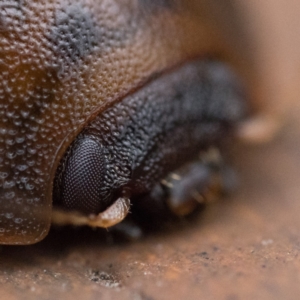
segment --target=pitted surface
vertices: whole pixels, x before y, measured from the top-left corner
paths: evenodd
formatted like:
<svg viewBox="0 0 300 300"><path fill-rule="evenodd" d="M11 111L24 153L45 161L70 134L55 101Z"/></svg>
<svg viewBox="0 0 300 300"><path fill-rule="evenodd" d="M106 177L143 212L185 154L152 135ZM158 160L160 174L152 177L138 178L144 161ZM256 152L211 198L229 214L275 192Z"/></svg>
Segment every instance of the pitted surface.
<svg viewBox="0 0 300 300"><path fill-rule="evenodd" d="M164 75L150 83L143 89L125 98L100 114L89 124L71 145L62 161L61 166L57 171L54 187L54 203L58 203L65 208L89 214L98 214L114 202L126 188L129 197L150 193L154 186L171 172L196 158L200 152L210 147L222 145L222 141L229 137L240 121L245 118L247 111L246 96L244 88L241 83L228 66L219 62L211 61L194 61L169 74Z"/></svg>
<svg viewBox="0 0 300 300"><path fill-rule="evenodd" d="M10 0L0 2L0 179L0 241L6 243L33 243L45 236L50 225L52 181L59 160L70 143L89 119L94 117L97 112L147 81L151 76L183 62L191 57L202 55L208 48L209 43L201 19L193 17L190 10L182 4L180 8L160 1L154 3L145 1L126 0L122 1L88 1L84 0L20 1Z"/></svg>

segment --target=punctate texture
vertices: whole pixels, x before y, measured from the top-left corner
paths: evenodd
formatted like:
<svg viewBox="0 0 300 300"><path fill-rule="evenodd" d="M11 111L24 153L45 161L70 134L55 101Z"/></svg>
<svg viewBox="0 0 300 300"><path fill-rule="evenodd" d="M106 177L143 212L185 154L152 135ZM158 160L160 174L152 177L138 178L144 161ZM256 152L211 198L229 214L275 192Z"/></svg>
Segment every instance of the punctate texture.
<svg viewBox="0 0 300 300"><path fill-rule="evenodd" d="M153 191L154 187L171 173L199 157L199 153L213 147L219 148L243 119L246 115L247 109L245 93L238 79L228 67L220 62L208 61L194 61L188 63L169 74L165 74L154 80L145 87L126 97L101 113L85 127L68 149L58 168L54 183L54 204L70 210L87 214L98 214L114 203L121 196L127 195L135 206L135 201L143 201L142 198Z"/></svg>
<svg viewBox="0 0 300 300"><path fill-rule="evenodd" d="M0 2L0 243L13 244L30 244L40 240L48 233L51 217L53 179L58 163L68 146L89 121L104 109L141 86L153 76L179 65L192 58L208 53L212 47L214 37L210 30L207 18L193 9L195 1L147 0L60 0L29 1L6 0Z"/></svg>

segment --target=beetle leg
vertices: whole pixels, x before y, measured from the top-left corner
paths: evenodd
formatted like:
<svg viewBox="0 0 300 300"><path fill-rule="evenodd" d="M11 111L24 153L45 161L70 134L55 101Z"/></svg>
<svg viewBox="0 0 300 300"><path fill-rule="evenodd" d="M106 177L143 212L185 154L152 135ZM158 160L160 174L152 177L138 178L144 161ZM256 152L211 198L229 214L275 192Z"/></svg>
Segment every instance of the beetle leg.
<svg viewBox="0 0 300 300"><path fill-rule="evenodd" d="M88 225L94 227L102 227L107 228L119 223L120 222L126 217L129 212L130 206L130 200L127 196L123 196L118 198L115 202L104 211L100 213L97 215L93 215L89 216L89 221Z"/></svg>
<svg viewBox="0 0 300 300"><path fill-rule="evenodd" d="M225 164L219 152L216 148L212 148L207 151L200 154L200 159L188 164L181 168L171 173L152 189L150 193L139 199L134 199L132 210L134 217L141 215L143 217L137 217L138 221L145 222L153 226L160 220L166 220L173 216L184 216L190 214L199 206L214 201L222 194L228 192L234 188L236 184L236 179L235 174L231 168Z"/></svg>
<svg viewBox="0 0 300 300"><path fill-rule="evenodd" d="M225 165L217 148L213 148L201 155L201 160L189 164L180 169L176 172L171 173L162 183L167 194L166 203L168 207L175 215L182 216L192 213L199 205L215 201L223 193L231 189L235 184L236 180L232 169Z"/></svg>
<svg viewBox="0 0 300 300"><path fill-rule="evenodd" d="M255 144L268 142L272 140L280 130L282 126L283 121L279 117L266 115L257 115L240 123L237 129L237 136L242 142Z"/></svg>

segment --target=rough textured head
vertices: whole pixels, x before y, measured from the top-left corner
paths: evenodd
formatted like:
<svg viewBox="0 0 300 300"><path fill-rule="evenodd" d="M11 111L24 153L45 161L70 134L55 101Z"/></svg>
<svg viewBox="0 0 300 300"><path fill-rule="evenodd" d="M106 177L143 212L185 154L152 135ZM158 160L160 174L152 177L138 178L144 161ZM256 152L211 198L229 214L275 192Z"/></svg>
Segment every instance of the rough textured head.
<svg viewBox="0 0 300 300"><path fill-rule="evenodd" d="M123 99L96 116L83 130L69 147L61 162L55 177L54 190L54 204L59 205L61 209L97 215L113 204L122 194L126 193L128 197L137 198L152 192L153 188L171 172L196 159L200 152L213 146L220 147L223 142L246 116L247 109L246 98L243 87L238 79L227 66L219 62L201 60L189 62L167 74L163 74L139 90ZM134 206L138 200L131 202Z"/></svg>

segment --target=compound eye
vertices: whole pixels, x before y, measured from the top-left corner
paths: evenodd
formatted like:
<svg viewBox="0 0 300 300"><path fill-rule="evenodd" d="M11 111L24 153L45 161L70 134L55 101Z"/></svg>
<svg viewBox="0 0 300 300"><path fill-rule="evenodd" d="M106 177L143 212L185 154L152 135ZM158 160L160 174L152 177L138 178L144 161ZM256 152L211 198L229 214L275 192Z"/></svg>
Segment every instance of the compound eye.
<svg viewBox="0 0 300 300"><path fill-rule="evenodd" d="M61 163L56 175L54 187L54 202L66 209L81 212L87 214L96 214L104 210L108 205L101 195L101 184L104 180L105 164L103 153L101 145L96 141L88 137L82 137L84 138L77 139L65 156L65 157Z"/></svg>

